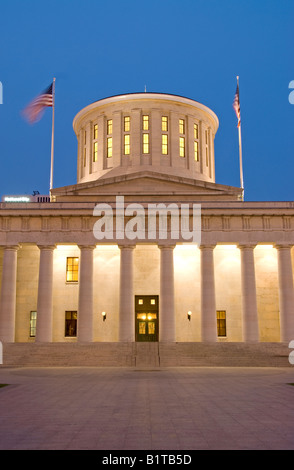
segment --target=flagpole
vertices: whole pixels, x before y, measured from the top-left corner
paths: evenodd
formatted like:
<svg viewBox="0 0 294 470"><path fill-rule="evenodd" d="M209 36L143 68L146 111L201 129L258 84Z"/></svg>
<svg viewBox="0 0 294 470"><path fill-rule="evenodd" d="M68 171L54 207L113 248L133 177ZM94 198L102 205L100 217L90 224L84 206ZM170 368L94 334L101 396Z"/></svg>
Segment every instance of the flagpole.
<svg viewBox="0 0 294 470"><path fill-rule="evenodd" d="M51 146L51 161L50 180L50 193L53 188L53 176L54 156L54 128L55 108L55 78L53 78L52 97L53 101L52 102L52 127Z"/></svg>
<svg viewBox="0 0 294 470"><path fill-rule="evenodd" d="M242 154L242 147L241 128L241 112L240 115L240 119L238 124L238 128L239 146L239 153L240 171L240 183L242 191L242 201L244 201L244 188L243 173ZM237 84L239 90L239 76L237 76Z"/></svg>

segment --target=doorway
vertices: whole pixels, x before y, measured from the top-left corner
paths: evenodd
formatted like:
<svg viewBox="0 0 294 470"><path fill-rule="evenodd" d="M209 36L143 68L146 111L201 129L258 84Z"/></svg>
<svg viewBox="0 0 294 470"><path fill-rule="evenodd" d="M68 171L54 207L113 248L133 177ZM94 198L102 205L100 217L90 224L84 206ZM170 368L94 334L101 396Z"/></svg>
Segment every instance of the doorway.
<svg viewBox="0 0 294 470"><path fill-rule="evenodd" d="M135 296L135 338L137 342L158 342L158 324L158 306L159 296L148 296Z"/></svg>

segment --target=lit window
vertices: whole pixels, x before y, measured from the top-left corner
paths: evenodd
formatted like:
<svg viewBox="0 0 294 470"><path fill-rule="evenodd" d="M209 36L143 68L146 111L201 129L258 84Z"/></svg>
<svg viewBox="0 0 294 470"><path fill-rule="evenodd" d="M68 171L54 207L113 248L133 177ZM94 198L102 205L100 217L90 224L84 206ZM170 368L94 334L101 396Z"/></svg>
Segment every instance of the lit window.
<svg viewBox="0 0 294 470"><path fill-rule="evenodd" d="M183 119L180 119L179 122L179 133L181 134L185 134L185 123Z"/></svg>
<svg viewBox="0 0 294 470"><path fill-rule="evenodd" d="M65 314L65 337L76 337L77 335L77 311L66 311Z"/></svg>
<svg viewBox="0 0 294 470"><path fill-rule="evenodd" d="M162 155L167 155L168 153L168 135L166 134L162 134Z"/></svg>
<svg viewBox="0 0 294 470"><path fill-rule="evenodd" d="M194 139L197 140L198 140L198 124L194 124Z"/></svg>
<svg viewBox="0 0 294 470"><path fill-rule="evenodd" d="M185 134L185 123L184 119L179 119L179 134L181 135L179 138L179 151L180 157L185 157L185 137L182 136Z"/></svg>
<svg viewBox="0 0 294 470"><path fill-rule="evenodd" d="M195 161L199 161L198 146L198 141L194 141L194 159Z"/></svg>
<svg viewBox="0 0 294 470"><path fill-rule="evenodd" d="M124 119L124 132L130 132L130 118L129 116L125 116Z"/></svg>
<svg viewBox="0 0 294 470"><path fill-rule="evenodd" d="M180 137L179 140L180 153L180 157L185 157L185 139L184 137Z"/></svg>
<svg viewBox="0 0 294 470"><path fill-rule="evenodd" d="M86 148L87 134L85 130L84 133L84 142L83 157L83 165L85 168L86 164Z"/></svg>
<svg viewBox="0 0 294 470"><path fill-rule="evenodd" d="M209 164L209 135L208 130L205 130L205 144L206 160L206 166L210 165Z"/></svg>
<svg viewBox="0 0 294 470"><path fill-rule="evenodd" d="M162 155L168 155L168 134L162 134ZM168 117L166 116L162 116L162 132L168 132Z"/></svg>
<svg viewBox="0 0 294 470"><path fill-rule="evenodd" d="M226 311L217 311L217 329L218 335L219 337L224 336L226 336Z"/></svg>
<svg viewBox="0 0 294 470"><path fill-rule="evenodd" d="M107 123L107 135L111 135L112 133L112 120L108 120Z"/></svg>
<svg viewBox="0 0 294 470"><path fill-rule="evenodd" d="M125 134L124 137L124 155L130 155L130 134ZM130 116L125 116L124 119L124 132L130 132Z"/></svg>
<svg viewBox="0 0 294 470"><path fill-rule="evenodd" d="M194 159L197 163L199 160L199 153L198 148L199 150L198 141L198 124L194 123Z"/></svg>
<svg viewBox="0 0 294 470"><path fill-rule="evenodd" d="M155 299L151 299L150 302L151 305L155 305L156 303Z"/></svg>
<svg viewBox="0 0 294 470"><path fill-rule="evenodd" d="M131 135L128 134L124 135L124 153L125 155L129 155L130 153L130 136Z"/></svg>
<svg viewBox="0 0 294 470"><path fill-rule="evenodd" d="M97 162L98 158L98 142L94 142L93 149L93 162Z"/></svg>
<svg viewBox="0 0 294 470"><path fill-rule="evenodd" d="M139 332L138 330L139 335L145 335L146 333L146 322L144 321L140 322L139 323L138 328Z"/></svg>
<svg viewBox="0 0 294 470"><path fill-rule="evenodd" d="M143 154L149 154L149 134L143 134Z"/></svg>
<svg viewBox="0 0 294 470"><path fill-rule="evenodd" d="M98 125L96 124L94 124L93 129L93 157L92 155L93 162L97 162L98 160L98 141L97 143L98 135Z"/></svg>
<svg viewBox="0 0 294 470"><path fill-rule="evenodd" d="M168 117L166 116L162 116L162 130L163 132L167 132L168 130Z"/></svg>
<svg viewBox="0 0 294 470"><path fill-rule="evenodd" d="M66 274L66 281L69 282L78 282L78 274L79 262L79 258L75 257L67 257Z"/></svg>
<svg viewBox="0 0 294 470"><path fill-rule="evenodd" d="M112 156L112 137L108 137L110 138L107 138L107 158L113 157Z"/></svg>
<svg viewBox="0 0 294 470"><path fill-rule="evenodd" d="M143 115L143 130L149 130L149 116L147 115Z"/></svg>
<svg viewBox="0 0 294 470"><path fill-rule="evenodd" d="M31 311L30 314L30 337L35 337L36 335L36 330L37 312L35 311Z"/></svg>
<svg viewBox="0 0 294 470"><path fill-rule="evenodd" d="M138 302L139 305L143 305L143 299L139 299Z"/></svg>

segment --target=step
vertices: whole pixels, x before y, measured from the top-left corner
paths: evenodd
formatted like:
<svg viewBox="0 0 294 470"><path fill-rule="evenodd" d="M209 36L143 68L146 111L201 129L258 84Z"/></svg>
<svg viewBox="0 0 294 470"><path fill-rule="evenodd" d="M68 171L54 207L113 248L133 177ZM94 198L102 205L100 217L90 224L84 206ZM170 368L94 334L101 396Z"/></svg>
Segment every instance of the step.
<svg viewBox="0 0 294 470"><path fill-rule="evenodd" d="M197 343L3 343L3 363L0 367L10 366L29 367L70 367L74 366L109 367L132 367L143 368L166 367L293 367L288 360L290 351L287 343L258 343L254 344L238 343L202 343Z"/></svg>
<svg viewBox="0 0 294 470"><path fill-rule="evenodd" d="M136 367L144 368L149 367L159 367L160 363L159 354L159 343L155 342L139 342L135 344L135 363Z"/></svg>
<svg viewBox="0 0 294 470"><path fill-rule="evenodd" d="M133 343L71 343L8 343L3 345L3 366L29 366L33 367L37 366L52 367L90 366L101 367L109 366L110 367L129 367L135 365L133 348L134 349Z"/></svg>
<svg viewBox="0 0 294 470"><path fill-rule="evenodd" d="M244 343L223 343L219 342L217 343L178 343L170 344L160 343L159 347L160 363L162 367L177 366L198 366L215 367L219 366L226 367L290 367L288 343L256 343L252 344Z"/></svg>

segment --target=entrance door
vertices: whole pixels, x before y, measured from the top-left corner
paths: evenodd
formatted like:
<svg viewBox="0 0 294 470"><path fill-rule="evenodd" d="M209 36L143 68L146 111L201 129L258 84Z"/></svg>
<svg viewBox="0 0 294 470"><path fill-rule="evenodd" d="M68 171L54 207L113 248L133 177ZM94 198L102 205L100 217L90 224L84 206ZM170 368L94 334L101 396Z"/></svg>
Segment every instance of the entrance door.
<svg viewBox="0 0 294 470"><path fill-rule="evenodd" d="M141 342L141 341L148 342L158 342L158 296L135 296L135 313L136 317L135 321L136 335L136 341Z"/></svg>

